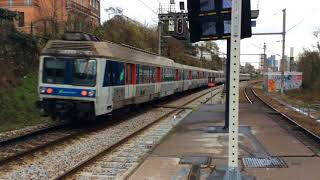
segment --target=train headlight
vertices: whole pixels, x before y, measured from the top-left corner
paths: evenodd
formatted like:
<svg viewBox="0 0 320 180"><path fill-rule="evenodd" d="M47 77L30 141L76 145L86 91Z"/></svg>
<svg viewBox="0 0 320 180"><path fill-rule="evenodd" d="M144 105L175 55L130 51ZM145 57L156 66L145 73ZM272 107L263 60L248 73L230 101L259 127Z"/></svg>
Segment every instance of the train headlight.
<svg viewBox="0 0 320 180"><path fill-rule="evenodd" d="M82 92L81 90L81 95L84 96L88 96L88 91L84 90Z"/></svg>
<svg viewBox="0 0 320 180"><path fill-rule="evenodd" d="M51 94L55 91L51 88L47 88L46 92L48 93L46 94Z"/></svg>
<svg viewBox="0 0 320 180"><path fill-rule="evenodd" d="M95 94L95 92L93 91L89 91L88 95L91 97L93 97Z"/></svg>

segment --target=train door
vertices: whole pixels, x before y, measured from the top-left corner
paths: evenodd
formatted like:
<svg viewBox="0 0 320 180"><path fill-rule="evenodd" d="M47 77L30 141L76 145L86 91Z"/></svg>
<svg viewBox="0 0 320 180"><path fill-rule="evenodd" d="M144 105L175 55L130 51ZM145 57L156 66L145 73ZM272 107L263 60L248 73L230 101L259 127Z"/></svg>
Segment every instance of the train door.
<svg viewBox="0 0 320 180"><path fill-rule="evenodd" d="M161 67L157 67L156 70L156 77L155 90L155 94L160 94L161 90L162 75L162 71Z"/></svg>
<svg viewBox="0 0 320 180"><path fill-rule="evenodd" d="M127 63L126 66L126 76L125 93L125 99L129 99L135 97L136 95L136 66L135 64L131 64Z"/></svg>

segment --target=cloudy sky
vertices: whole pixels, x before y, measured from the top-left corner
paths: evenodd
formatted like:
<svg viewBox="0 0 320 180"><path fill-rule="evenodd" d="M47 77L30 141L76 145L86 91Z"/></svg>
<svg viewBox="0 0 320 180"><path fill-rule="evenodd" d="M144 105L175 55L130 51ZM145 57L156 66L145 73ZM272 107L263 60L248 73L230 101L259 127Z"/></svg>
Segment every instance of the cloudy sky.
<svg viewBox="0 0 320 180"><path fill-rule="evenodd" d="M294 55L297 57L304 48L311 48L316 43L317 39L312 34L315 29L320 26L320 0L315 0L251 0L252 5L252 9L260 9L260 14L257 23L257 27L253 28L253 33L272 32L278 32L282 31L282 9L287 8L287 31L288 29L286 48L286 54L290 56L290 47L294 47L295 51ZM158 23L156 12L158 12L159 7L159 3L164 4L168 4L171 0L101 0L102 21L107 20L110 16L103 10L111 6L122 8L125 15L142 23L150 25L154 25ZM273 54L275 55L281 55L282 41L282 36L276 35L272 36L253 36L252 38L243 40L241 45L241 54L259 54L263 53L263 43L265 42L267 46L267 52L268 56ZM241 63L250 62L257 67L259 59L259 56L241 56ZM217 41L222 52L226 52L226 43L223 41ZM182 0L175 0L177 3ZM281 56L277 56L278 60Z"/></svg>

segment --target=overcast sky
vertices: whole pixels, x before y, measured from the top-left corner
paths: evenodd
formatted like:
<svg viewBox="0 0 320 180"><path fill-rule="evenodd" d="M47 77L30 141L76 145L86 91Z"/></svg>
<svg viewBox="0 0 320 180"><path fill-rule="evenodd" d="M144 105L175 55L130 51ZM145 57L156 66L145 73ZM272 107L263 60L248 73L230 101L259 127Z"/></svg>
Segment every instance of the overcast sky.
<svg viewBox="0 0 320 180"><path fill-rule="evenodd" d="M320 26L320 1L318 0L251 0L252 9L256 9L259 8L260 14L257 23L257 27L253 28L253 33L266 32L278 32L282 31L282 9L287 8L287 30L293 27L295 27L287 33L286 54L290 56L290 47L294 47L296 57L305 48L312 48L312 45L315 45L317 40L312 34L315 29ZM109 15L103 10L111 6L118 7L123 9L125 15L142 23L152 25L156 25L158 21L157 16L155 12L158 12L159 7L159 3L168 4L171 0L101 0L101 16L102 21L108 20ZM267 52L268 56L275 54L281 55L282 41L282 36L276 36L253 36L252 38L243 40L241 45L241 54L258 54L263 53L263 43L266 42L267 46ZM259 59L259 56L241 56L241 63L250 62L257 67ZM222 52L226 52L226 45L225 41L219 41L218 43ZM177 4L181 0L175 0ZM278 55L277 57L278 61L280 58Z"/></svg>

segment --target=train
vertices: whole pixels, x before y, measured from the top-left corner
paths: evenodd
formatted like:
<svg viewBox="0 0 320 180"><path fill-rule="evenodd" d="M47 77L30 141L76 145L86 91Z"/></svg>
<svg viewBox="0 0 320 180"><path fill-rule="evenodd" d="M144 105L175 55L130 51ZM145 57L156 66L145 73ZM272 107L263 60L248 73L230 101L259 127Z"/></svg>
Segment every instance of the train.
<svg viewBox="0 0 320 180"><path fill-rule="evenodd" d="M127 106L140 104L158 99L193 89L208 86L208 83L221 84L225 82L224 72L189 66L176 63L172 60L162 56L126 45L109 42L100 41L93 36L81 33L67 33L62 40L50 40L40 54L38 87L39 99L37 106L47 115L55 119L58 118L68 117L74 119L80 119L93 120L99 116L109 114L113 111ZM240 74L240 80L242 81L251 79L249 74Z"/></svg>

